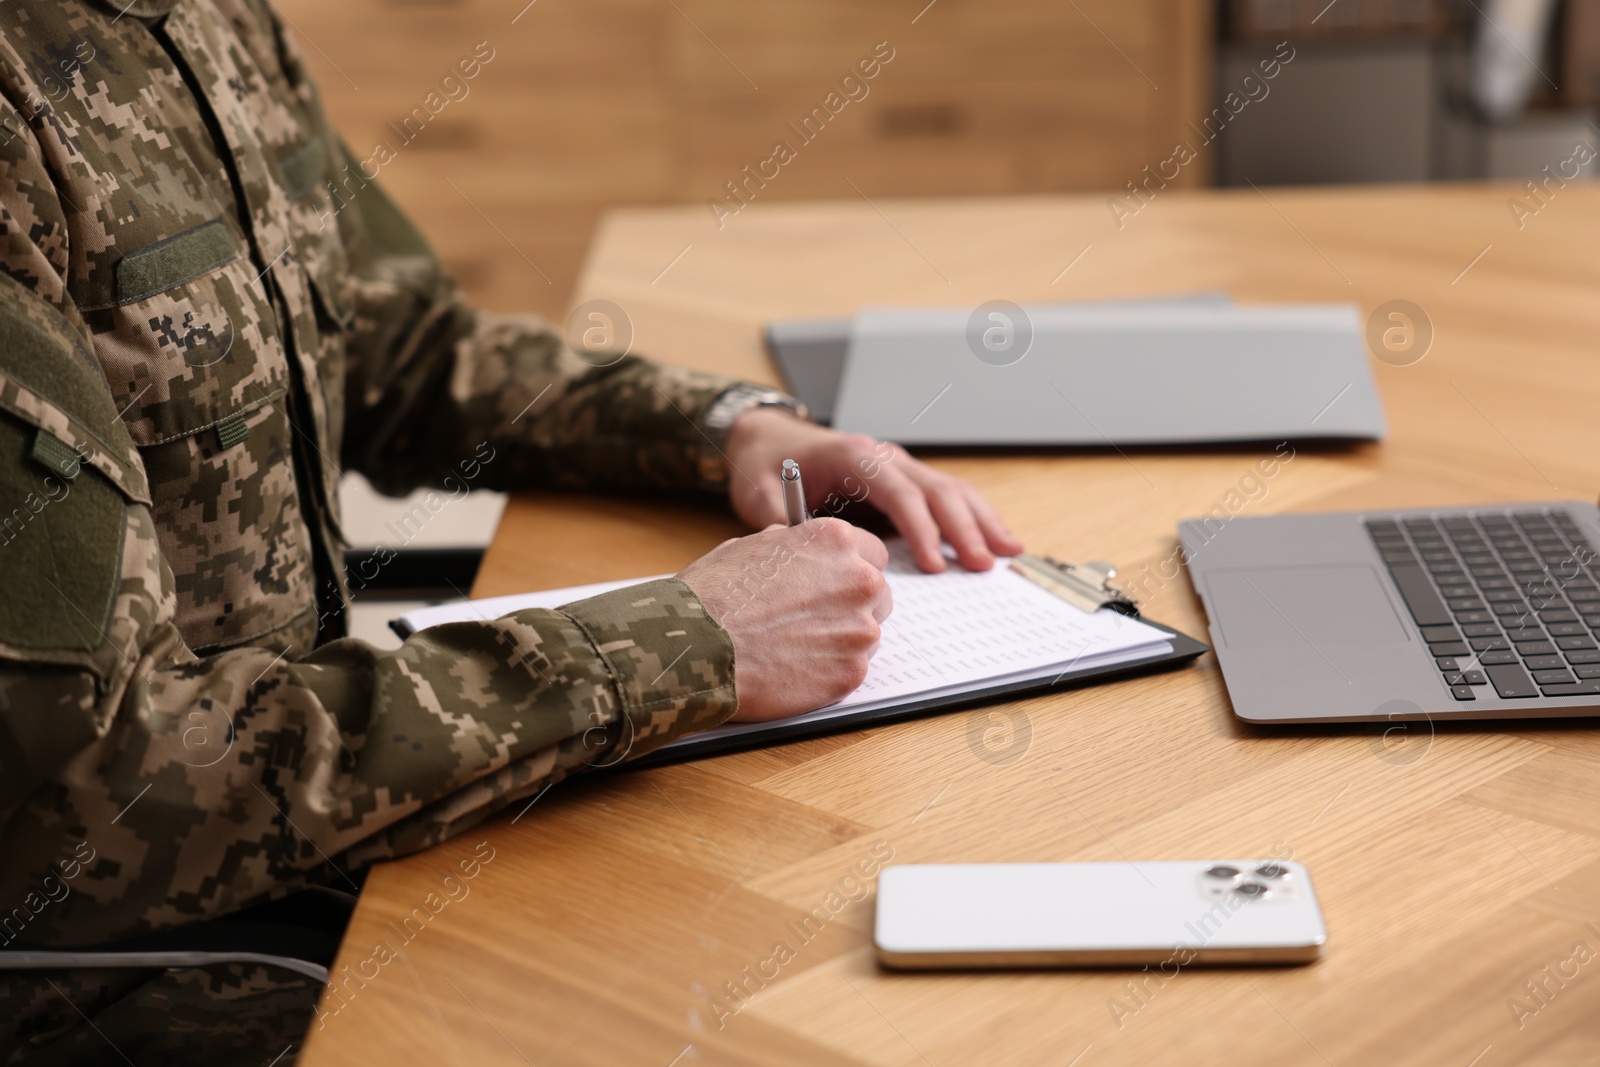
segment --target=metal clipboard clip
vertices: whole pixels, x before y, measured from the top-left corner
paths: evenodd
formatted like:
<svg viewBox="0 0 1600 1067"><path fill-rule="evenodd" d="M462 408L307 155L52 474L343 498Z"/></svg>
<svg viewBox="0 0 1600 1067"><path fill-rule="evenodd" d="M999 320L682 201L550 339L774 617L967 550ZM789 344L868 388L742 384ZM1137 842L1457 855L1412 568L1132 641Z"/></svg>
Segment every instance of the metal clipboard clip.
<svg viewBox="0 0 1600 1067"><path fill-rule="evenodd" d="M1092 561L1080 565L1028 553L1013 558L1010 566L1012 570L1086 612L1092 613L1105 606L1124 615L1136 616L1139 612L1137 600L1110 582L1117 570L1112 564L1102 561Z"/></svg>

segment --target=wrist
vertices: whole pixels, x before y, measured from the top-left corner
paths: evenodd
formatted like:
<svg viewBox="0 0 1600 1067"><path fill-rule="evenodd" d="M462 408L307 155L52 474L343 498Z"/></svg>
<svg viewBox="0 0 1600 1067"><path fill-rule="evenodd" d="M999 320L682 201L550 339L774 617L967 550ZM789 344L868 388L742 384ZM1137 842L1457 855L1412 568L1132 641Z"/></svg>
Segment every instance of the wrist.
<svg viewBox="0 0 1600 1067"><path fill-rule="evenodd" d="M706 441L701 466L702 488L725 491L730 477L729 454L739 449L743 443L758 435L761 428L770 425L764 418L749 422L749 416L765 411L782 414L788 418L805 420L806 409L800 401L777 390L743 383L728 388L713 402L702 419L700 427ZM734 426L743 423L736 442L734 436Z"/></svg>
<svg viewBox="0 0 1600 1067"><path fill-rule="evenodd" d="M802 420L798 413L786 407L764 405L748 409L737 416L729 428L724 450L731 457L749 444L773 432L780 432Z"/></svg>

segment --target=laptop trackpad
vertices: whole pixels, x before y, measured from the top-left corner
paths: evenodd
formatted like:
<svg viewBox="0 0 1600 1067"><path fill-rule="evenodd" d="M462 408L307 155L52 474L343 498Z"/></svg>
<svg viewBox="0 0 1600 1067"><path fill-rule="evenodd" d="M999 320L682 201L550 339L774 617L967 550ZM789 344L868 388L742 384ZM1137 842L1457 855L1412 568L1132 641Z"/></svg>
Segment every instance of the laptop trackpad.
<svg viewBox="0 0 1600 1067"><path fill-rule="evenodd" d="M1390 645L1411 641L1396 609L1373 567L1363 564L1223 570L1207 575L1206 583L1210 608L1221 642L1233 649L1272 648L1310 645L1314 648L1343 645Z"/></svg>

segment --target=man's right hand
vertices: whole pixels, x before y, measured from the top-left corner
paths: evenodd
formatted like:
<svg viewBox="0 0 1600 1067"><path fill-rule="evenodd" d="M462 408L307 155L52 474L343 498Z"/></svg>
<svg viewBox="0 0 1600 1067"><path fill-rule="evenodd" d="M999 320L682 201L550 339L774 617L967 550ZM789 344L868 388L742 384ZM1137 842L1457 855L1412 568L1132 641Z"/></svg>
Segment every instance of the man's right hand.
<svg viewBox="0 0 1600 1067"><path fill-rule="evenodd" d="M728 630L734 647L738 707L734 721L766 721L811 711L842 699L861 684L880 637L880 624L892 611L891 594L883 573L889 555L881 539L836 518L815 518L795 527L773 526L755 534L728 540L677 574L696 593L712 619Z"/></svg>

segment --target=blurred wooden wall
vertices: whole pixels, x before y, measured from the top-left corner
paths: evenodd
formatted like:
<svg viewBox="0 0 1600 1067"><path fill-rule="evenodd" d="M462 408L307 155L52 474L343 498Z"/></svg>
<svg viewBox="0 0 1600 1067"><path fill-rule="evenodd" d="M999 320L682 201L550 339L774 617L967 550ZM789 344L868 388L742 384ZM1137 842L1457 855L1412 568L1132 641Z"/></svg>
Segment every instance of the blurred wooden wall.
<svg viewBox="0 0 1600 1067"><path fill-rule="evenodd" d="M381 182L414 217L470 295L485 306L562 316L597 216L614 205L725 200L727 183L762 165L782 140L796 152L750 203L799 198L888 197L1117 189L1169 155L1209 95L1214 17L1210 0L934 0L649 0L431 0L276 0L321 83L326 107L356 155L379 160ZM810 144L788 127L816 108L853 72L864 85ZM881 42L894 53L869 81L856 68ZM1205 183L1208 158L1185 168L1177 184ZM468 80L458 66L491 53Z"/></svg>

